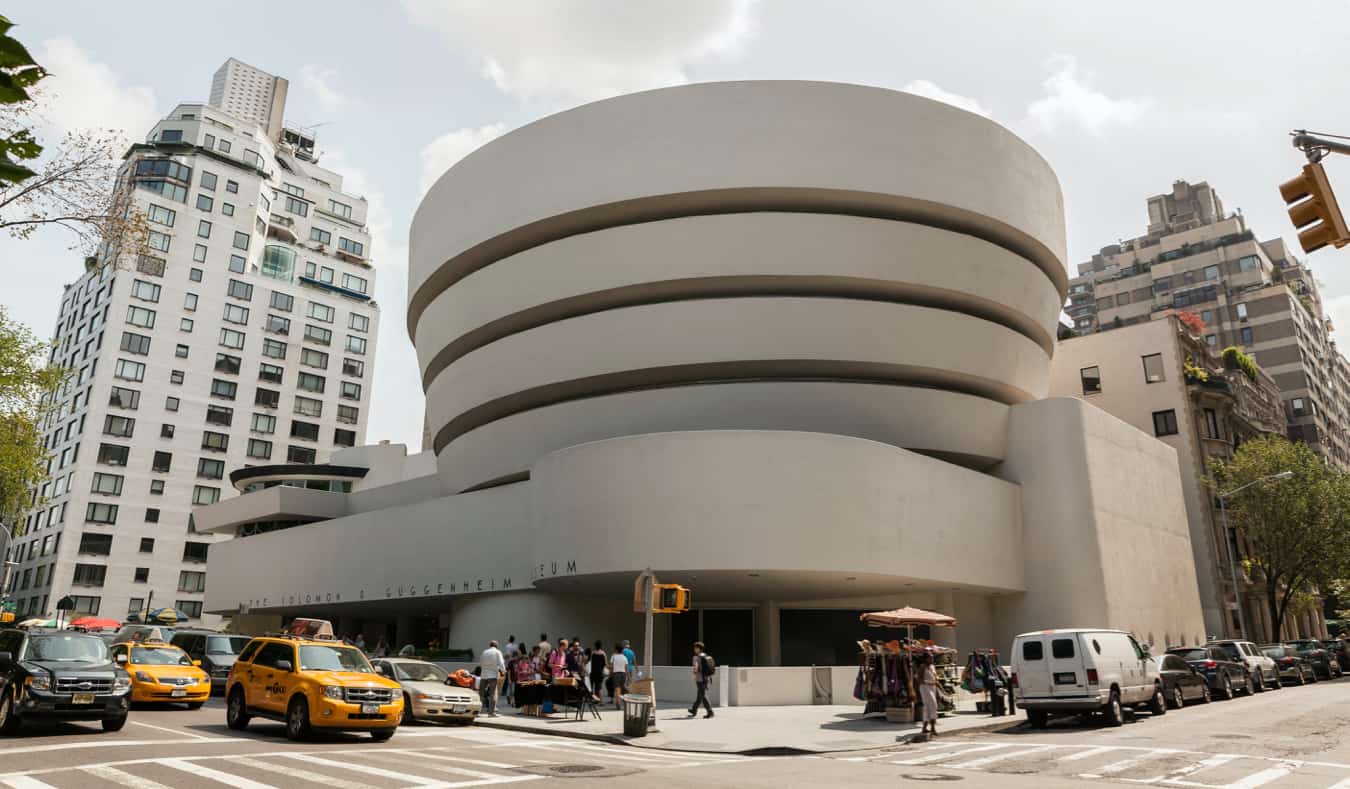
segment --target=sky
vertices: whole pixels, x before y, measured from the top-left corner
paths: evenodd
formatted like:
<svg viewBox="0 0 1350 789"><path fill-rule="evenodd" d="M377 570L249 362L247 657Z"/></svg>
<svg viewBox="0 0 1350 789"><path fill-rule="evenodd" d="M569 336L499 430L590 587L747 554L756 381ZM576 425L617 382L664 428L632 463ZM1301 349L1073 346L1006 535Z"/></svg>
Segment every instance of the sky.
<svg viewBox="0 0 1350 789"><path fill-rule="evenodd" d="M440 0L186 3L156 18L152 6L114 1L55 0L9 11L14 31L50 71L47 135L89 127L120 129L136 140L179 101L205 101L215 68L232 56L290 80L287 122L317 127L323 164L346 175L346 189L368 198L382 322L368 441L390 440L420 447L423 406L415 356L405 328L408 222L427 186L463 156L502 133L559 110L622 93L684 83L738 79L810 79L858 83L914 92L990 117L1025 139L1052 164L1064 188L1070 272L1102 246L1145 232L1145 198L1170 190L1173 180L1208 181L1263 239L1281 235L1295 242L1277 186L1298 173L1304 159L1287 138L1294 127L1350 135L1350 47L1343 46L1350 1L1305 0L1296 11L1270 2L1180 3L1145 0L1123 3L1041 0L1035 3L758 0ZM44 336L51 331L63 285L79 277L83 264L64 233L55 228L25 243L0 238L0 304ZM1349 247L1308 256L1333 317L1350 332L1350 251ZM1350 211L1350 156L1326 162Z"/></svg>

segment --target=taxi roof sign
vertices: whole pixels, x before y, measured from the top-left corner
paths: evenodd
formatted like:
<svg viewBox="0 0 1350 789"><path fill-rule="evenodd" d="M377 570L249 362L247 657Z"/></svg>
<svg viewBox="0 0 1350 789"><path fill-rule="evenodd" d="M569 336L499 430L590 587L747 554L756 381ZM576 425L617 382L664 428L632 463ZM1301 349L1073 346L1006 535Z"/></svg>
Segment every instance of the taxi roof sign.
<svg viewBox="0 0 1350 789"><path fill-rule="evenodd" d="M289 635L305 638L311 638L317 640L335 640L332 624L327 620L308 618L296 618L286 627L285 632Z"/></svg>

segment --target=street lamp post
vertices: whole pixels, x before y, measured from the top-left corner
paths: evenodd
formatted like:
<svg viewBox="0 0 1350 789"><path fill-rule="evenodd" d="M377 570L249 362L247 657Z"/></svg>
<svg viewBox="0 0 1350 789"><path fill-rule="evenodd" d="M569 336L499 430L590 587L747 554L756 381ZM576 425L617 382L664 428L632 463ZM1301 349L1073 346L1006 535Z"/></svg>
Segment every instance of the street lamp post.
<svg viewBox="0 0 1350 789"><path fill-rule="evenodd" d="M1224 538L1227 545L1230 562L1230 572L1238 614L1240 634L1244 641L1248 638L1240 588L1236 570L1237 563L1235 549L1226 514L1226 500L1236 494L1247 488L1262 482L1286 480L1293 476L1293 472L1286 470L1254 480L1230 491L1217 493L1224 532ZM1272 634L1272 638L1277 638L1276 634Z"/></svg>

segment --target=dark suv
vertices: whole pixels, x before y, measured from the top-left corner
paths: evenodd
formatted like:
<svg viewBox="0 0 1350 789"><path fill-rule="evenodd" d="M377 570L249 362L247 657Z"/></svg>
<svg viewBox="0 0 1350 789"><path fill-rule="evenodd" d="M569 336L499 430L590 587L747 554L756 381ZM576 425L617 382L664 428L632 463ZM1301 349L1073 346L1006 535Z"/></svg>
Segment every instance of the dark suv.
<svg viewBox="0 0 1350 789"><path fill-rule="evenodd" d="M239 653L250 640L248 636L237 635L203 630L180 630L175 632L171 640L172 644L184 650L193 660L200 661L200 666L211 679L213 693L218 691L223 693L229 673Z"/></svg>
<svg viewBox="0 0 1350 789"><path fill-rule="evenodd" d="M1312 639L1300 639L1285 643L1295 649L1313 668L1319 678L1324 679L1331 679L1341 676L1342 668L1334 656L1319 641Z"/></svg>
<svg viewBox="0 0 1350 789"><path fill-rule="evenodd" d="M1226 652L1216 647L1181 647L1168 650L1169 654L1179 656L1205 678L1214 695L1222 699L1232 699L1237 689L1250 696L1256 692L1255 682L1244 664L1232 660Z"/></svg>
<svg viewBox="0 0 1350 789"><path fill-rule="evenodd" d="M105 731L118 731L125 725L129 711L130 676L113 662L107 645L97 636L66 631L27 631L7 629L0 631L0 732L13 735L27 722L34 719L77 720L100 720Z"/></svg>

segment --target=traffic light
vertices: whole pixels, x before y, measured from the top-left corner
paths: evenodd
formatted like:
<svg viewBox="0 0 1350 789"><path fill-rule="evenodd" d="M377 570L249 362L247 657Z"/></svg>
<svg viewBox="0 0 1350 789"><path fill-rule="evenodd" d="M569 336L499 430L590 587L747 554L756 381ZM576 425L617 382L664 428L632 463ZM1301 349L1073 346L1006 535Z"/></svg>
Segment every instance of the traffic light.
<svg viewBox="0 0 1350 789"><path fill-rule="evenodd" d="M1299 229L1299 242L1305 252L1310 253L1329 244L1339 248L1350 242L1350 232L1342 215L1321 163L1313 163L1304 166L1302 175L1281 185L1280 192L1288 207L1288 213L1295 227Z"/></svg>
<svg viewBox="0 0 1350 789"><path fill-rule="evenodd" d="M690 589L676 584L656 584L654 588L655 605L652 609L653 613L681 613L689 610L692 600L692 593Z"/></svg>

